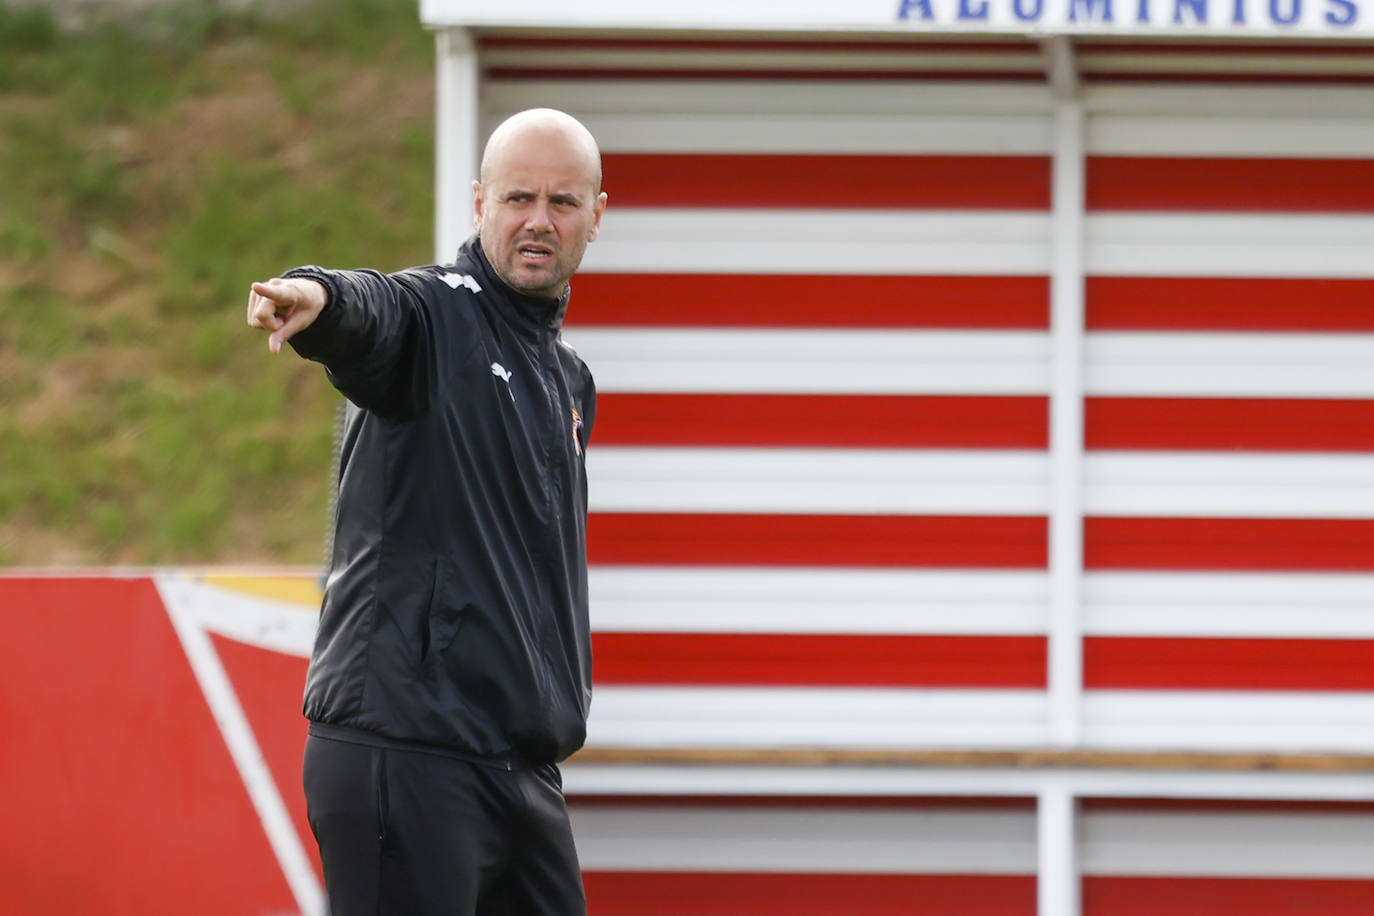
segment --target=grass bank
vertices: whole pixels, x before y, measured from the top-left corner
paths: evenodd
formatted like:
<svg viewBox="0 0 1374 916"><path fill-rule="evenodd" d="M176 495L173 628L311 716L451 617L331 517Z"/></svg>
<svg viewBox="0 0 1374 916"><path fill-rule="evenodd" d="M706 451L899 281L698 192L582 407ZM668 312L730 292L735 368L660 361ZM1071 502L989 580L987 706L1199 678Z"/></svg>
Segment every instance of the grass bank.
<svg viewBox="0 0 1374 916"><path fill-rule="evenodd" d="M319 562L325 530L336 397L318 367L287 354L271 358L262 335L243 325L248 282L301 263L393 269L429 260L432 245L433 43L419 25L415 0L345 0L285 14L231 13L205 0L180 0L131 22L95 24L66 33L44 11L0 8L0 565Z"/></svg>

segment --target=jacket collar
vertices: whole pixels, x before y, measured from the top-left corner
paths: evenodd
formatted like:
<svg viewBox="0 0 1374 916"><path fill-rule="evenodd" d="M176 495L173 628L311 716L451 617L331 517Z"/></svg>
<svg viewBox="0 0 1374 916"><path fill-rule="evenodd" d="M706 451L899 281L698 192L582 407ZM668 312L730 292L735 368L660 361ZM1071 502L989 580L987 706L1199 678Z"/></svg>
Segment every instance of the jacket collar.
<svg viewBox="0 0 1374 916"><path fill-rule="evenodd" d="M500 277L490 263L483 250L478 235L473 235L459 249L458 263L467 262L473 265L473 272L477 274L483 289L492 293L516 322L529 328L559 330L568 306L570 295L570 286L565 288L561 295L556 298L539 297L523 294L509 287Z"/></svg>

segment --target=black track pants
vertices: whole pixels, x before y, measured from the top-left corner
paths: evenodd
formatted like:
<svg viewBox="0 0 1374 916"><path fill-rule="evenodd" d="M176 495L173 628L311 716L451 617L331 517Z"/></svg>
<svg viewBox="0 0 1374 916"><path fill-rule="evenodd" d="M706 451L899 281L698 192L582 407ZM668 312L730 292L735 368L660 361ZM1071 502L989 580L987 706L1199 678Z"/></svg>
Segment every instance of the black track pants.
<svg viewBox="0 0 1374 916"><path fill-rule="evenodd" d="M424 752L362 745L311 734L306 743L304 781L309 820L321 852L331 916L586 916L585 896L557 768L549 766L513 770Z"/></svg>

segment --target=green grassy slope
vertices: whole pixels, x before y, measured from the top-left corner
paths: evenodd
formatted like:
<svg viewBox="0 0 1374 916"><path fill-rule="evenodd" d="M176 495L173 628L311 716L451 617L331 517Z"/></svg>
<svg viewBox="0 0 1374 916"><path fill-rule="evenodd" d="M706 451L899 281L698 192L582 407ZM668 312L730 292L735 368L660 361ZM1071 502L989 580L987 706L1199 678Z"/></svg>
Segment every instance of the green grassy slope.
<svg viewBox="0 0 1374 916"><path fill-rule="evenodd" d="M103 25L63 34L45 14L0 8L0 565L214 563L317 563L324 539L336 396L317 367L288 353L271 357L263 334L245 328L247 284L301 263L391 270L432 259L433 41L420 27L414 0L345 0L286 17L222 13L214 2L180 0L129 26Z"/></svg>

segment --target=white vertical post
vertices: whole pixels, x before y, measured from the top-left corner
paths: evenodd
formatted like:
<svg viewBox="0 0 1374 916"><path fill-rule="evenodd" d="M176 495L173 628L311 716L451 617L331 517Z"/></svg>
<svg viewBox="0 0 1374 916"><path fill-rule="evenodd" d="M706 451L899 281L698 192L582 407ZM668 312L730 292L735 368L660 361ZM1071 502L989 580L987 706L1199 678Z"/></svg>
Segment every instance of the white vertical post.
<svg viewBox="0 0 1374 916"><path fill-rule="evenodd" d="M1048 674L1051 742L1064 747L1081 743L1083 524L1082 479L1083 466L1084 256L1084 117L1071 41L1059 35L1045 42L1047 74L1055 98L1052 179L1050 307L1052 370L1050 412L1051 503L1049 541L1050 607ZM1073 785L1066 780L1050 780L1040 792L1037 815L1038 847L1037 916L1079 916L1081 907L1075 824L1077 803Z"/></svg>
<svg viewBox="0 0 1374 916"><path fill-rule="evenodd" d="M1050 401L1051 508L1049 522L1050 614L1048 664L1050 735L1052 744L1071 747L1081 742L1082 640L1081 605L1083 569L1082 525L1084 304L1084 182L1083 113L1069 40L1058 36L1046 43L1050 80L1055 94L1051 229L1052 261L1050 281L1052 375Z"/></svg>
<svg viewBox="0 0 1374 916"><path fill-rule="evenodd" d="M473 201L470 184L479 174L479 74L477 49L470 32L459 27L439 30L436 35L435 262L443 264L452 262L460 244L471 234Z"/></svg>
<svg viewBox="0 0 1374 916"><path fill-rule="evenodd" d="M1037 855L1038 859L1037 916L1079 916L1081 908L1080 875L1077 858L1076 827L1077 803L1071 785L1050 783L1039 794L1037 809Z"/></svg>

